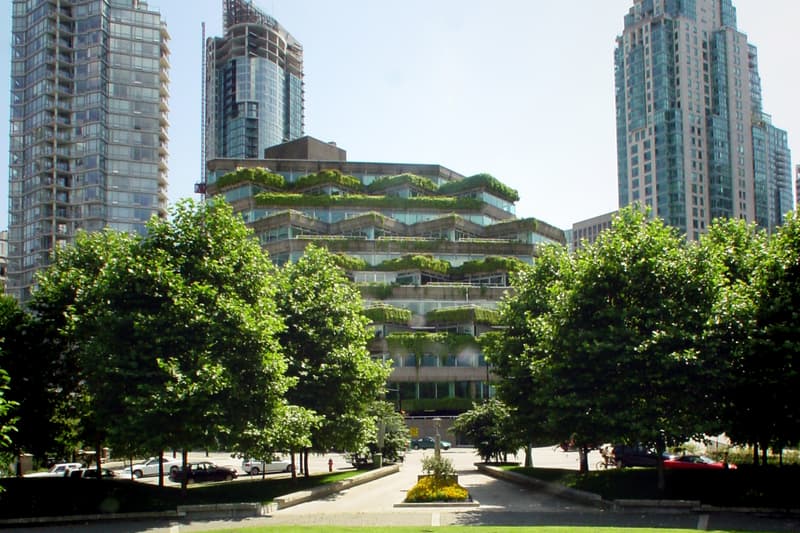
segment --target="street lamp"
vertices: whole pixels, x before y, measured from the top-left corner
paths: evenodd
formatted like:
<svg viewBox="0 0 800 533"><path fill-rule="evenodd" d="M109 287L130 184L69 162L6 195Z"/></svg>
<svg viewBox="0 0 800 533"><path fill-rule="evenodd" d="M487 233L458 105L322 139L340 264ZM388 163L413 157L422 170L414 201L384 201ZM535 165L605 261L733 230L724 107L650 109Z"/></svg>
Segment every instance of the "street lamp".
<svg viewBox="0 0 800 533"><path fill-rule="evenodd" d="M441 418L436 416L433 420L435 431L435 457L439 460L441 453L441 441L440 430Z"/></svg>

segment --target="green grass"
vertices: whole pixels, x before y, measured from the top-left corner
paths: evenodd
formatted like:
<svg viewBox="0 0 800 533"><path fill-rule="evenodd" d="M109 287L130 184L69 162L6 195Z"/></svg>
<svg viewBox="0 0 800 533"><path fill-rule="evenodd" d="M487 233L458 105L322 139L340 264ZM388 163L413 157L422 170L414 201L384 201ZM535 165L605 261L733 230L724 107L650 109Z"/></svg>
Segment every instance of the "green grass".
<svg viewBox="0 0 800 533"><path fill-rule="evenodd" d="M696 500L705 504L723 507L763 507L789 509L798 507L797 497L797 480L800 475L800 466L789 466L760 468L744 465L735 470L683 471L665 471L665 491L659 491L657 484L657 471L653 468L614 469L602 471L593 471L583 475L573 470L514 467L505 467L505 469L545 481L559 483L569 487L601 495L605 500L628 499L657 499Z"/></svg>
<svg viewBox="0 0 800 533"><path fill-rule="evenodd" d="M583 527L561 526L539 526L535 527L519 526L510 527L494 526L463 526L425 527L348 527L326 526L271 526L262 527L231 529L218 529L217 533L237 531L243 531L247 533L364 533L376 531L390 531L394 533L500 533L643 533L647 532L668 533L697 533L696 529L629 528L619 527Z"/></svg>
<svg viewBox="0 0 800 533"><path fill-rule="evenodd" d="M331 474L313 475L308 478L299 477L294 481L290 478L272 478L219 483L198 484L189 486L185 496L177 486L160 486L127 480L103 480L60 478L1 478L0 485L5 489L0 500L0 518L10 518L104 513L109 512L137 512L175 510L178 505L251 502L268 503L278 496L331 483L357 475L364 471L350 471Z"/></svg>

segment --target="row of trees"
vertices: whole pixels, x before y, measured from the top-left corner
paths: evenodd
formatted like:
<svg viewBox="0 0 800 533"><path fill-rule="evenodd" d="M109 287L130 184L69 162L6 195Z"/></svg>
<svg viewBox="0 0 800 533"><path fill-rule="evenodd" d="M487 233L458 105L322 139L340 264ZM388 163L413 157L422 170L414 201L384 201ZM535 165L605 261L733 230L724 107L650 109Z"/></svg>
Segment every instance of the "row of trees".
<svg viewBox="0 0 800 533"><path fill-rule="evenodd" d="M40 277L30 305L24 309L8 298L1 301L2 355L0 362L12 378L5 399L19 404L4 415L4 423L17 426L12 438L14 455L24 451L43 457L81 448L98 450L107 445L119 456L147 454L170 449L229 449L244 455L267 457L277 450L304 451L307 466L308 450L359 449L375 436L374 402L383 392L389 368L370 358L367 348L368 332L360 296L325 250L311 247L301 260L280 269L274 266L230 207L222 201L200 204L185 200L176 206L169 221L152 219L143 238L112 231L79 235L74 245L56 253L53 265Z"/></svg>
<svg viewBox="0 0 800 533"><path fill-rule="evenodd" d="M525 435L524 441L543 444L573 440L585 452L604 442L644 443L661 451L690 439L724 432L736 443L754 445L754 462L770 447L776 449L800 442L800 403L795 395L800 388L800 340L797 323L800 307L800 217L789 214L784 224L772 237L739 220L717 220L699 242L689 244L676 231L635 208L624 209L597 241L571 255L560 247L544 248L532 268L520 272L515 282L515 292L501 304L503 332L483 337L484 349L494 371L502 377L497 394L513 411L514 428Z"/></svg>

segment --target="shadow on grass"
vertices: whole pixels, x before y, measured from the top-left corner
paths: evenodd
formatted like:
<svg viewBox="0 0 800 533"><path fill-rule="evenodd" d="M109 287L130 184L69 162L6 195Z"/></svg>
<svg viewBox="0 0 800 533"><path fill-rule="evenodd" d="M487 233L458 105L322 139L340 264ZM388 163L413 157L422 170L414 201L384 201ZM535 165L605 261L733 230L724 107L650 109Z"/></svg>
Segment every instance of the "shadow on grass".
<svg viewBox="0 0 800 533"><path fill-rule="evenodd" d="M665 491L659 491L657 484L657 470L652 468L615 469L589 472L583 475L573 470L512 467L507 470L550 482L562 484L569 487L601 495L605 500L628 499L655 499L694 500L709 505L725 507L762 507L786 509L797 508L796 489L800 467L794 465L779 467L755 467L744 465L735 470L677 471L665 471Z"/></svg>
<svg viewBox="0 0 800 533"><path fill-rule="evenodd" d="M253 502L267 503L282 495L335 482L362 473L357 471L343 472L306 477L270 479L243 479L238 481L191 485L184 496L178 486L161 487L129 480L100 480L64 478L1 478L0 483L4 490L0 495L0 519L42 516L60 516L105 513L127 513L175 510L178 505Z"/></svg>

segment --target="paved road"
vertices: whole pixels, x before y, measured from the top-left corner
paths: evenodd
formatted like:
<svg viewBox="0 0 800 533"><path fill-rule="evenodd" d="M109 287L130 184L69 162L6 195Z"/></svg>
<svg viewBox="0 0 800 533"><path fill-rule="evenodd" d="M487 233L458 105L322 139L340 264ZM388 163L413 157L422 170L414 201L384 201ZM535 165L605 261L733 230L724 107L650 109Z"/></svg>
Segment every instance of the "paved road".
<svg viewBox="0 0 800 533"><path fill-rule="evenodd" d="M278 525L328 525L369 527L375 530L392 525L400 526L431 527L450 525L490 525L501 526L536 525L568 525L675 528L788 532L800 530L800 518L792 517L734 513L701 514L683 513L611 512L557 498L541 492L502 481L478 473L473 463L479 460L472 449L455 449L442 452L443 456L452 459L459 476L459 481L481 505L477 508L427 507L394 507L401 502L421 471L422 456L433 454L431 450L409 452L399 472L376 481L355 487L323 499L280 510L268 517L184 523L180 522L119 522L29 529L25 531L130 533L135 532L170 533L196 532L220 529ZM534 463L539 466L577 467L577 455L540 447L534 453ZM313 457L311 471L327 469L327 456ZM340 456L333 456L336 469L347 468Z"/></svg>

